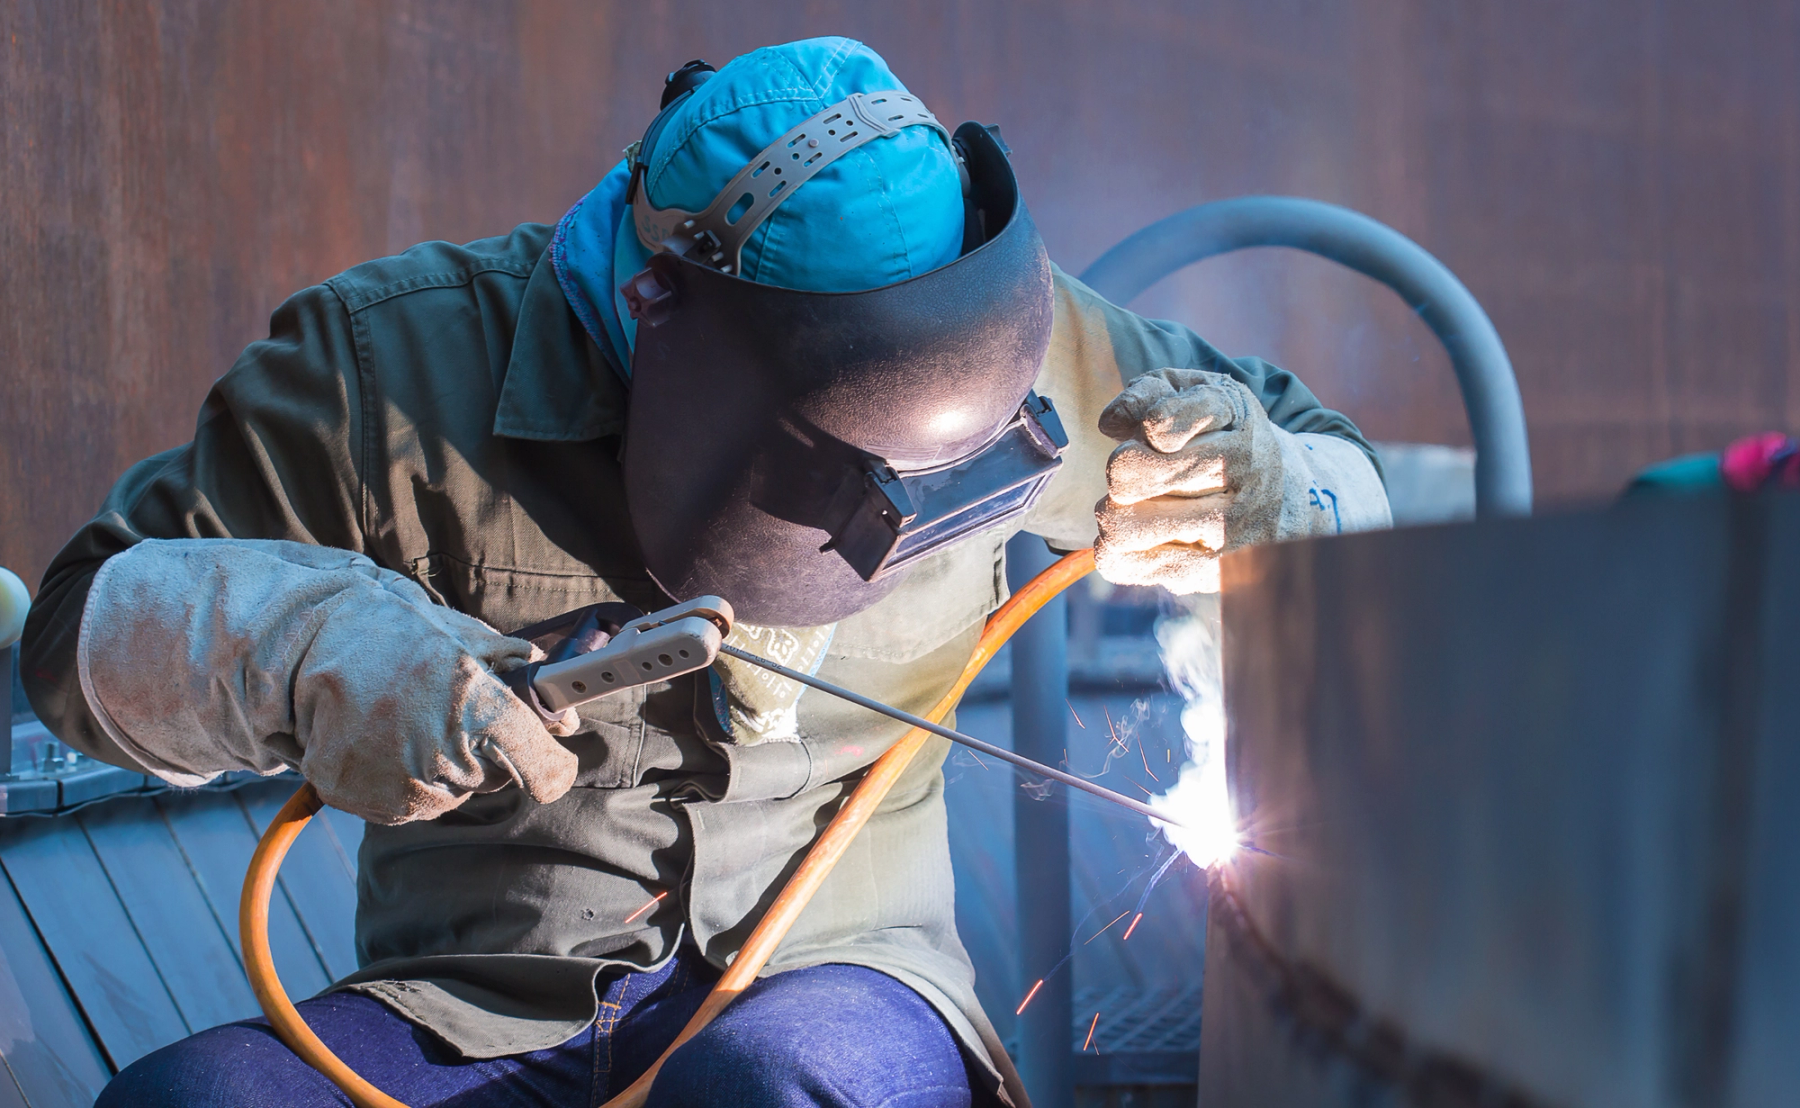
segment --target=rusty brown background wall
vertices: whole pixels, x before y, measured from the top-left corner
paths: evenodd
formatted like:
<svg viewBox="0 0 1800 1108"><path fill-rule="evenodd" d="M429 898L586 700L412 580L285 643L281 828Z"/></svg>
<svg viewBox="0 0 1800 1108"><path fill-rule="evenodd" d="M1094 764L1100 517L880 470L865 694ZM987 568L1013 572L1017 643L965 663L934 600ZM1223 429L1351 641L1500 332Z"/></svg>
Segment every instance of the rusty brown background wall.
<svg viewBox="0 0 1800 1108"><path fill-rule="evenodd" d="M1001 122L1052 254L1073 271L1144 222L1196 202L1252 192L1303 194L1347 204L1391 223L1442 257L1485 303L1514 355L1531 424L1540 498L1607 496L1639 464L1755 429L1800 426L1800 7L1789 0L1521 2L1188 0L935 0L910 3L554 0L171 0L130 2L0 1L0 559L34 583L49 557L129 462L186 440L201 397L286 293L358 261L434 237L464 240L559 216L611 163L653 112L662 72L696 54L718 61L757 44L838 32L869 41L943 117ZM1261 353L1295 369L1379 438L1466 442L1458 397L1429 333L1393 298L1319 261L1270 252L1207 262L1146 295L1139 308L1189 321L1233 353Z"/></svg>

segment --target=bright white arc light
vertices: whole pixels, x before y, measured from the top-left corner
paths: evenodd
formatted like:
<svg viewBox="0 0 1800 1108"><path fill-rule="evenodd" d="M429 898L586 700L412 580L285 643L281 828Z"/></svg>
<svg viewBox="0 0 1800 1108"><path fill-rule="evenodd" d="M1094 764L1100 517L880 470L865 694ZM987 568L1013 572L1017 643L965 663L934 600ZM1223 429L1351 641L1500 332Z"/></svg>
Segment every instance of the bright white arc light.
<svg viewBox="0 0 1800 1108"><path fill-rule="evenodd" d="M1156 632L1164 664L1173 685L1187 703L1181 715L1188 756L1172 789L1150 800L1151 806L1185 826L1156 822L1165 837L1200 867L1209 868L1229 861L1239 847L1239 837L1225 772L1226 729L1219 650L1217 596L1196 597L1188 614L1159 621Z"/></svg>

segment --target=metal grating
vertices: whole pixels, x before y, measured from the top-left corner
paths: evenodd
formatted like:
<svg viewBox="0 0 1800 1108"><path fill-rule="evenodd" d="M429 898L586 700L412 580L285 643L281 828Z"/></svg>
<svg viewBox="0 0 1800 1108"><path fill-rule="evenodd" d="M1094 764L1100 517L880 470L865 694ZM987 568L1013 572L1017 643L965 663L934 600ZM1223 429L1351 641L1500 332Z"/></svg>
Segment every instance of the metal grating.
<svg viewBox="0 0 1800 1108"><path fill-rule="evenodd" d="M1090 1054L1133 1053L1198 1052L1201 1022L1201 988L1195 986L1177 990L1146 992L1128 988L1085 989L1075 994L1074 1003L1076 1021L1071 1049L1081 1053L1085 1043ZM1089 1025L1094 1027L1093 1043L1087 1044Z"/></svg>

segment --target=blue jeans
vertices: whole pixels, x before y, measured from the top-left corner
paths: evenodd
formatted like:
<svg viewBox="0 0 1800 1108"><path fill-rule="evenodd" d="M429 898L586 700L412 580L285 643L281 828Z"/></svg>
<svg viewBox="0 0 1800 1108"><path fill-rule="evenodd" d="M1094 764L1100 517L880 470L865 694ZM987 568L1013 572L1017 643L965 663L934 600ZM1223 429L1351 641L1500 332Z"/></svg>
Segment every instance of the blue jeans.
<svg viewBox="0 0 1800 1108"><path fill-rule="evenodd" d="M969 1108L993 1103L937 1013L903 983L863 967L834 964L792 971L758 981L673 1057L660 1073L649 1097L649 1108L842 1106L846 1108ZM368 996L335 992L298 1004L309 1025L334 1052L373 1084L414 1108L475 1108L488 1105L584 1108L601 1104L642 1074L695 1012L718 973L686 950L661 970L608 979L600 1019L591 1028L555 1048L491 1060L470 1060ZM307 1108L348 1105L342 1093L288 1050L261 1019L212 1028L152 1053L123 1070L100 1095L95 1108Z"/></svg>

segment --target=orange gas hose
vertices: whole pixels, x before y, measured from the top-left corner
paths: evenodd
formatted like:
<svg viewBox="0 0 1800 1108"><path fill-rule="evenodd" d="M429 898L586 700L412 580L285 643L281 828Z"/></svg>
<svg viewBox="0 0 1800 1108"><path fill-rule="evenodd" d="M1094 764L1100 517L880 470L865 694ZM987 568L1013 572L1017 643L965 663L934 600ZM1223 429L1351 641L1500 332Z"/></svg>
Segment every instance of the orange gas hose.
<svg viewBox="0 0 1800 1108"><path fill-rule="evenodd" d="M851 795L826 827L694 1016L652 1066L627 1089L607 1102L604 1108L641 1108L661 1067L674 1051L700 1031L754 981L821 885L931 734L915 727L871 765ZM358 1108L407 1108L404 1104L374 1087L333 1054L308 1027L284 991L273 966L267 931L269 904L279 866L298 834L323 805L312 785L304 783L270 823L252 858L239 907L245 970L259 1002L282 1042L338 1086ZM1018 628L1052 598L1094 569L1091 549L1067 555L1035 577L990 617L957 682L925 716L939 723L958 702L970 683Z"/></svg>
<svg viewBox="0 0 1800 1108"><path fill-rule="evenodd" d="M280 1039L300 1057L337 1085L357 1108L408 1108L404 1103L380 1091L344 1063L313 1033L284 991L274 967L268 936L269 906L279 867L300 832L324 804L311 783L304 783L279 811L261 838L251 860L241 896L239 924L245 970L256 998Z"/></svg>

